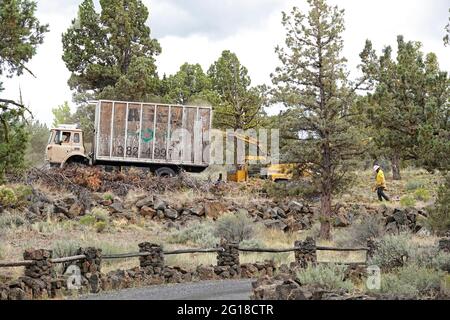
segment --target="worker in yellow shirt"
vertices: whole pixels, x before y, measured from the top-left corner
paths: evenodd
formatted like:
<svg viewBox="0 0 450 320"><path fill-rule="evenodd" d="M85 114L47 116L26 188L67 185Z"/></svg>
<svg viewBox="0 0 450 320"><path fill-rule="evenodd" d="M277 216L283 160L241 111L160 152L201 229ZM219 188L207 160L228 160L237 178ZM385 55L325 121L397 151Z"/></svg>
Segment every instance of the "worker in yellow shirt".
<svg viewBox="0 0 450 320"><path fill-rule="evenodd" d="M376 173L376 184L374 188L374 191L376 191L380 202L384 201L382 200L390 201L389 197L383 192L386 190L386 183L384 173L379 165L375 165L373 169Z"/></svg>

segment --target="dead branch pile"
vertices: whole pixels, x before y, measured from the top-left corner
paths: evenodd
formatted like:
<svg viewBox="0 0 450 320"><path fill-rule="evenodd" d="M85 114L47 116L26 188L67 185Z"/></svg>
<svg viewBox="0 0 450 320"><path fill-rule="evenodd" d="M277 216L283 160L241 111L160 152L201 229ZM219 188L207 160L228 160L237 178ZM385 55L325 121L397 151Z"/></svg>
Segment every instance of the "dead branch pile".
<svg viewBox="0 0 450 320"><path fill-rule="evenodd" d="M213 183L202 182L187 174L183 173L174 178L156 177L141 170L129 170L125 173L119 172L107 172L97 167L72 166L64 169L45 169L33 168L28 171L24 182L31 185L38 183L53 189L69 191L75 194L80 198L86 197L90 192L111 192L119 196L124 196L131 190L141 190L149 192L157 192L174 191L186 188L190 188L203 191L206 191L213 187Z"/></svg>

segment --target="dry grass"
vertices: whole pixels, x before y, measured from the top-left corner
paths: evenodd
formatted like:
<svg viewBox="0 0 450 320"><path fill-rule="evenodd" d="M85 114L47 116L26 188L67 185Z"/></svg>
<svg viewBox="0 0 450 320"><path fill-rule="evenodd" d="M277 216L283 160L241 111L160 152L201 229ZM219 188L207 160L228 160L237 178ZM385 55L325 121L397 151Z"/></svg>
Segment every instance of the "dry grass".
<svg viewBox="0 0 450 320"><path fill-rule="evenodd" d="M102 233L97 233L94 228L81 225L75 221L56 222L52 220L0 230L0 259L9 261L22 260L23 250L30 247L52 249L56 243L76 243L82 246L91 246L104 248L105 253L132 252L138 251L138 243L145 241L160 243L167 249L187 248L193 245L181 244L169 244L168 241L171 231L164 229L161 225L141 218L132 225L126 219L111 220L109 231ZM410 181L418 181L434 196L440 179L440 175L432 175L420 170L402 170L403 181L392 181L390 172L386 172L389 196L397 198L414 193L406 187ZM307 237L317 235L318 223L315 223L311 230L289 233L263 228L258 229L255 238L261 246L275 248L291 248L296 240L303 240ZM378 206L376 194L370 190L374 180L372 171L357 172L355 182L348 192L335 200L351 204L358 204ZM245 184L226 184L223 200L240 203L244 206L250 203L267 201L255 192L264 181L258 180L252 180ZM206 265L216 264L216 254L191 254L166 256L166 265L177 265L191 270L201 264ZM212 196L195 190L182 190L177 192L166 192L160 196L170 203L186 205L193 204L200 200ZM365 261L365 252L356 252L344 253L325 251L319 251L317 260L325 262L358 262ZM253 262L273 259L277 263L288 263L294 260L294 253L269 254L265 253L241 253L240 259L242 263ZM105 263L102 270L106 272L120 268L130 268L138 265L138 259L123 259ZM14 278L22 275L22 268L0 268L0 282L5 278ZM422 246L434 245L438 239L434 237L420 237L414 236L411 240ZM52 191L43 186L36 186L52 198L63 196ZM318 245L337 246L335 242L318 242ZM130 193L130 197L148 194L137 191ZM387 206L399 206L399 203L394 201ZM427 204L418 202L419 206Z"/></svg>
<svg viewBox="0 0 450 320"><path fill-rule="evenodd" d="M150 222L142 222L140 224L130 224L120 220L113 221L109 232L101 233L97 233L94 228L83 226L74 221L57 222L50 220L29 225L4 230L1 236L2 250L2 260L13 261L22 260L23 251L28 248L38 248L53 249L56 243L65 243L85 247L90 246L102 248L105 254L110 253L115 253L134 252L138 251L138 243L146 241L159 243L166 236L166 232L158 224ZM131 265L136 265L137 261L132 262L128 260L116 260L105 264L104 270L128 267ZM13 277L20 276L22 272L21 268L0 268L0 276Z"/></svg>
<svg viewBox="0 0 450 320"><path fill-rule="evenodd" d="M408 183L414 182L418 182L423 185L424 188L430 192L432 198L436 197L436 191L439 184L442 180L442 177L438 174L430 174L424 170L408 168L401 171L402 180L398 181L393 180L391 172L385 172L387 187L386 193L390 196L393 201L385 204L390 207L398 207L400 198L406 195L413 195L414 191L408 190L407 187ZM373 171L370 170L354 172L354 180L351 187L347 191L335 200L349 204L353 203L377 206L379 204L376 193L372 191L372 188L375 183L375 177ZM416 201L416 207L423 207L429 204L431 202L426 202Z"/></svg>

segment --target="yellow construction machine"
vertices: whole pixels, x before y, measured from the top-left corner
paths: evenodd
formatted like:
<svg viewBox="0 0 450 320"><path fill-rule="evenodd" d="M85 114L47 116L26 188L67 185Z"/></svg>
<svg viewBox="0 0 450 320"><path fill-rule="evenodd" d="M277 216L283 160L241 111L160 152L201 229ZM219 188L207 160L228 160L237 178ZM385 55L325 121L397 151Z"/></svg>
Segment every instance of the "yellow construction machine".
<svg viewBox="0 0 450 320"><path fill-rule="evenodd" d="M258 150L258 156L253 156L247 155L245 158L245 163L235 166L235 168L228 170L227 175L227 181L234 182L244 182L248 181L249 175L250 161L265 161L267 157L259 155L261 153L258 144L258 140L251 137L239 134L234 132L235 133L229 133L229 136L253 145L256 145ZM265 179L269 179L275 182L283 181L287 181L291 180L293 175L293 171L296 165L294 164L273 164L268 166L260 168L259 177Z"/></svg>

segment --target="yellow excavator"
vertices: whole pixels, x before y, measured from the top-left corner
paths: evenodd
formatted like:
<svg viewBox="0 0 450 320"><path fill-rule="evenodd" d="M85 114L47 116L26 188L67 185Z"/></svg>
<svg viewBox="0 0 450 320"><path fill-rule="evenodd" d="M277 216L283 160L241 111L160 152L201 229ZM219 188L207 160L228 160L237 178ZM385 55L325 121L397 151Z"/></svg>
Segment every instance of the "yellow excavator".
<svg viewBox="0 0 450 320"><path fill-rule="evenodd" d="M275 182L284 181L288 181L292 179L293 175L293 171L296 165L294 164L273 164L268 166L261 169L259 176L262 178L271 180ZM247 155L245 158L245 163L237 166L227 172L227 181L232 182L244 182L248 181L249 177L249 161L265 161L267 157L258 155L254 156ZM261 153L259 147L257 139L247 136L239 134L234 132L235 133L229 133L229 136L253 145L256 145L259 154Z"/></svg>

